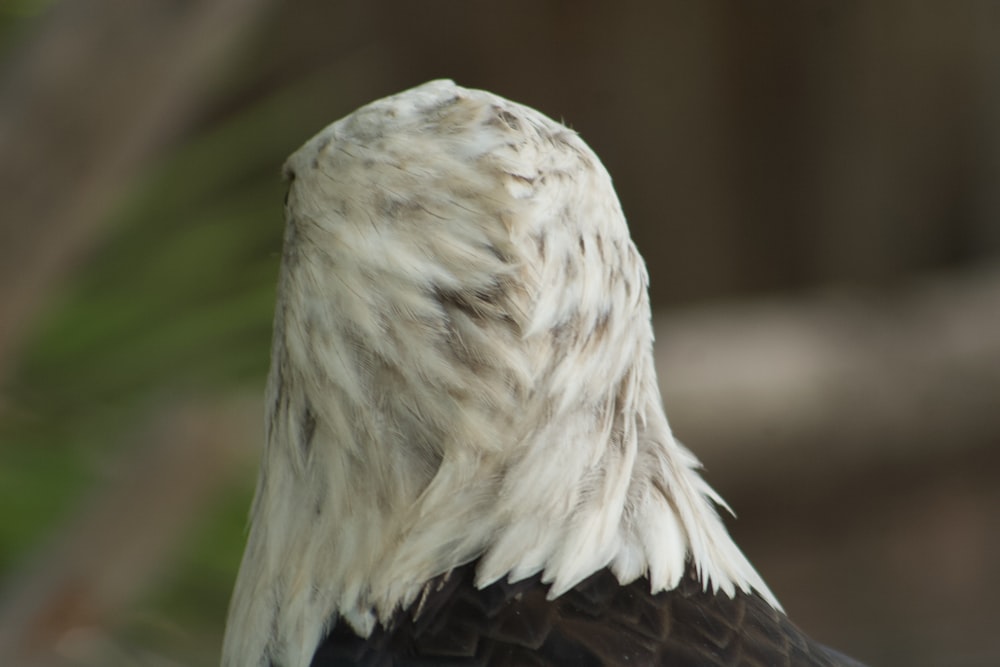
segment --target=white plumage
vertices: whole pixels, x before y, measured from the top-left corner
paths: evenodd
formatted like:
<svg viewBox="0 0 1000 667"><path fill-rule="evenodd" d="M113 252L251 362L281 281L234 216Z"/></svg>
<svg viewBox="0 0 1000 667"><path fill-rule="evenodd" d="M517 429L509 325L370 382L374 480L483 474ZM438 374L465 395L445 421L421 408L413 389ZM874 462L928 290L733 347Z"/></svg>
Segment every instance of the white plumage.
<svg viewBox="0 0 1000 667"><path fill-rule="evenodd" d="M419 598L428 580L477 558L476 585L542 573L554 598L605 566L624 584L646 575L654 592L676 586L690 558L706 586L731 594L753 589L776 607L777 601L728 535L714 508L721 500L697 473L697 460L670 434L654 372L646 271L629 233L609 176L595 155L574 132L533 110L488 93L437 80L368 105L323 130L292 156L284 169L291 182L268 390L267 438L249 538L230 611L222 664L306 666L338 613L361 637Z"/></svg>

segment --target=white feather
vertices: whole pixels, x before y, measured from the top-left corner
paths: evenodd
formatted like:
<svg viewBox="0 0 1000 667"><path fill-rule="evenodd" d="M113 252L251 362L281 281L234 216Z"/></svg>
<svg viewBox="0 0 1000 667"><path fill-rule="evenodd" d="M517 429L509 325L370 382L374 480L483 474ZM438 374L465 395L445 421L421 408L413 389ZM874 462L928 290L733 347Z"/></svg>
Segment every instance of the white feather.
<svg viewBox="0 0 1000 667"><path fill-rule="evenodd" d="M646 575L654 592L675 586L691 558L708 586L727 592L755 589L775 606L777 602L728 535L715 510L718 497L697 474L697 460L673 438L662 409L654 372L646 270L630 236L609 177L596 156L573 132L537 112L488 93L438 80L364 107L320 132L291 157L285 169L292 180L269 381L267 439L248 543L230 610L222 664L304 666L338 614L364 637L402 605L414 603L427 580L478 557L477 585L541 574L555 597L608 565L623 584Z"/></svg>

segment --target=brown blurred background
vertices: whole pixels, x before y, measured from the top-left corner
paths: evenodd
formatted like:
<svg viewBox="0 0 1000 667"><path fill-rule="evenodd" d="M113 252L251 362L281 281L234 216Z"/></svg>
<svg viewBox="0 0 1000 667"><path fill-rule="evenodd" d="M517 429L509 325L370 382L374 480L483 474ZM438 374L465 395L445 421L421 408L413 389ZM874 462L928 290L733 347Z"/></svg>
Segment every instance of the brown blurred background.
<svg viewBox="0 0 1000 667"><path fill-rule="evenodd" d="M1000 665L1000 537L1000 72L1000 2L898 0L641 2L220 0L205 2L5 0L0 12L0 665L215 665L262 439L261 402L281 233L281 161L322 126L371 100L439 76L502 94L571 124L604 158L651 273L663 393L676 432L706 463L708 477L740 514L731 529L795 620L814 636L874 665Z"/></svg>

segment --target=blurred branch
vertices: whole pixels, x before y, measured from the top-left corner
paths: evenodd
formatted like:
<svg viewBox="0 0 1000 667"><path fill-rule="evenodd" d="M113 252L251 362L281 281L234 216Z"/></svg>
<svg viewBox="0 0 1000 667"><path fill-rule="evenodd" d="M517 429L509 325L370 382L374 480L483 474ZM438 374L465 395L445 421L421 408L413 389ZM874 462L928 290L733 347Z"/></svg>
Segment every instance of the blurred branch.
<svg viewBox="0 0 1000 667"><path fill-rule="evenodd" d="M994 268L921 280L881 293L844 292L742 304L729 304L676 312L657 318L657 361L666 407L676 434L707 464L713 481L724 487L727 479L760 487L776 482L809 485L842 480L845 474L904 459L947 455L949 449L994 446L1000 435L1000 269Z"/></svg>
<svg viewBox="0 0 1000 667"><path fill-rule="evenodd" d="M233 401L205 401L169 406L156 415L131 446L122 447L123 459L117 462L112 477L20 575L0 599L0 663L21 665L106 664L102 656L115 622L176 558L179 547L215 494L246 472L248 466L238 465L258 450L245 444L260 441L260 402L245 399Z"/></svg>
<svg viewBox="0 0 1000 667"><path fill-rule="evenodd" d="M109 210L131 183L135 173L193 113L219 72L268 3L264 0L219 0L207 3L171 3L106 0L83 3L61 2L37 23L34 33L11 56L0 76L0 196L5 210L0 218L0 383L9 377L20 340L25 336L46 293L59 281L91 244Z"/></svg>

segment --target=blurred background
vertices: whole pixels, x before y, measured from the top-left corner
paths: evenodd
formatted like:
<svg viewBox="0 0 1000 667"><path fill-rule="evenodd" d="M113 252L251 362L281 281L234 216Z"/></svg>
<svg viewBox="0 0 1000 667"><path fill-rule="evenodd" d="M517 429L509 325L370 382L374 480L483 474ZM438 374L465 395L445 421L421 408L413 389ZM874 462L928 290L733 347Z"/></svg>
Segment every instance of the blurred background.
<svg viewBox="0 0 1000 667"><path fill-rule="evenodd" d="M661 380L674 431L705 461L707 477L739 513L730 528L798 624L814 636L873 665L1000 665L1000 537L1000 2L891 0L646 2L218 0L207 2L3 0L0 13L0 663L7 665L217 665L228 598L238 566L262 438L262 398L281 236L284 158L323 126L371 100L441 76L540 108L578 131L608 165L651 276Z"/></svg>

